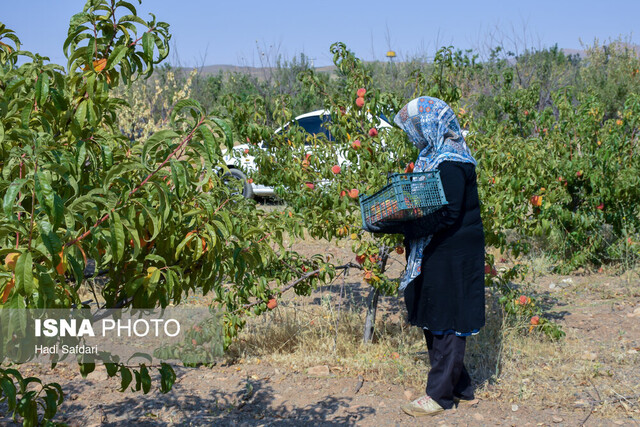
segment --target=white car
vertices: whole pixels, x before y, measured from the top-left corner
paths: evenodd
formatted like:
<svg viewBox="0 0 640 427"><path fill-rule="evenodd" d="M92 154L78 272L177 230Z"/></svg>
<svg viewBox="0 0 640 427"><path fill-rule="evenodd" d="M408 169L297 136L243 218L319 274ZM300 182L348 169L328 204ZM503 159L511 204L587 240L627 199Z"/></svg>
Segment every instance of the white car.
<svg viewBox="0 0 640 427"><path fill-rule="evenodd" d="M263 185L254 182L248 183L245 173L256 170L257 167L254 160L254 157L249 154L249 144L243 144L234 147L232 153L225 153L223 159L229 171L229 175L234 178L242 181L243 185L243 196L247 198L252 198L256 196L265 197L272 197L276 195L273 187ZM307 132L315 135L324 134L330 142L334 138L325 127L324 124L331 120L330 112L326 110L317 110L295 117L294 121ZM381 117L376 127L379 129L392 127L385 117ZM338 157L339 165L348 162L339 153ZM259 148L265 148L264 142L259 144ZM277 134L283 130L279 128L274 132Z"/></svg>

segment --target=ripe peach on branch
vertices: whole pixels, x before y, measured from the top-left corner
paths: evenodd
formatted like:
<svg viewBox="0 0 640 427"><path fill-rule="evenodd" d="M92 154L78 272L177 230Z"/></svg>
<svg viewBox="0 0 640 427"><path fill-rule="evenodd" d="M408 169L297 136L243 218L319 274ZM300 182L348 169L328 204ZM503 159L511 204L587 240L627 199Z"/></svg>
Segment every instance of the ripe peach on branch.
<svg viewBox="0 0 640 427"><path fill-rule="evenodd" d="M410 162L406 167L404 171L404 173L412 173L415 167L414 162Z"/></svg>
<svg viewBox="0 0 640 427"><path fill-rule="evenodd" d="M497 270L493 267L488 264L486 264L485 267L484 272L485 270L485 274L488 274L492 276L497 276Z"/></svg>

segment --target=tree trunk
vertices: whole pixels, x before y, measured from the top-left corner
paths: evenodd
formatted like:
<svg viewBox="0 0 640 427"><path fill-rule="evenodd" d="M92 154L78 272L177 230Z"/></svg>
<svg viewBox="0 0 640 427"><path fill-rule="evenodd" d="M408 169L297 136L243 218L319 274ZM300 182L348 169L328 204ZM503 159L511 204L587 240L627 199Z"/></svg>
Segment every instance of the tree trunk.
<svg viewBox="0 0 640 427"><path fill-rule="evenodd" d="M367 313L365 321L365 325L364 332L363 341L365 344L371 342L373 338L374 331L375 325L375 320L379 296L379 290L376 288L372 288L368 298Z"/></svg>
<svg viewBox="0 0 640 427"><path fill-rule="evenodd" d="M367 314L365 320L365 324L363 338L363 342L366 344L372 341L375 328L375 320L377 311L377 307L380 293L377 288L372 288L367 300ZM384 273L388 257L388 253L386 252L386 248L383 247L380 252L381 257L380 268L381 273Z"/></svg>

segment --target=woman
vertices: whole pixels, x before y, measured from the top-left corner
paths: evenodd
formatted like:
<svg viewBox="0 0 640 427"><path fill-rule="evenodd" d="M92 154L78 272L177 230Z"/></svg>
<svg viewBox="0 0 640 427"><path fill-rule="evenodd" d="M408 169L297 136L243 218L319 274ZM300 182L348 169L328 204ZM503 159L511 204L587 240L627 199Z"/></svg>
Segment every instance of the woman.
<svg viewBox="0 0 640 427"><path fill-rule="evenodd" d="M439 170L443 188L448 204L427 218L401 223L380 223L366 229L373 232L392 233L404 233L407 250L407 269L400 283L400 290L404 290L409 322L424 329L431 367L428 376L426 395L402 407L405 412L414 416L432 415L450 408L461 400L470 400L474 398L471 379L463 363L467 335L476 335L484 324L484 236L480 213L475 167L476 163L465 142L454 112L444 101L429 97L421 97L411 101L400 110L393 121L408 134L409 139L420 151L413 172Z"/></svg>

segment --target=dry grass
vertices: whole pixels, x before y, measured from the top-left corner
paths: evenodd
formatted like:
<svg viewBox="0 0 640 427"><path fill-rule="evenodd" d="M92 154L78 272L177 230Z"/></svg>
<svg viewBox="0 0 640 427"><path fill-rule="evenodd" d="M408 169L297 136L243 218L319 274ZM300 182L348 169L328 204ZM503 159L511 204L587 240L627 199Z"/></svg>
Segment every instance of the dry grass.
<svg viewBox="0 0 640 427"><path fill-rule="evenodd" d="M303 370L308 367L319 365L328 365L334 373L348 375L364 374L368 380L385 381L416 389L424 389L428 368L427 350L422 331L399 320L405 315L386 309L384 302L378 315L374 343L366 345L362 343L364 312L360 305L332 300L329 294L319 299L321 304L295 299L281 305L265 318L249 323L228 354L241 359L261 358L274 364L288 367L293 370ZM505 332L510 330L506 326L500 310L491 297L492 308L488 314L487 324L480 335L468 338L467 364L472 376L488 384L497 378L496 372L500 364L500 353Z"/></svg>
<svg viewBox="0 0 640 427"><path fill-rule="evenodd" d="M604 356L605 349L586 350L579 337L571 336L560 342L546 342L535 336L526 337L515 336L508 338L508 345L505 345L502 360L502 374L499 378L497 386L484 389L484 397L497 399L506 398L510 401L527 401L539 407L552 407L565 409L594 407L594 411L605 417L618 417L633 411L638 412L638 399L640 391L637 381L637 374L629 376L639 361L638 357L628 357L621 353Z"/></svg>
<svg viewBox="0 0 640 427"><path fill-rule="evenodd" d="M582 412L592 404L598 416L606 418L635 415L640 407L638 399L640 392L637 369L640 364L640 357L631 350L640 343L633 339L624 341L624 330L602 329L608 341L599 343L597 335L584 338L584 330L565 326L567 337L555 343L540 335L521 333L527 330L525 321L505 317L492 294L488 293L487 325L480 334L468 339L466 364L477 385L477 396L486 399L513 402L525 401L531 406L541 408L550 407ZM304 372L306 368L318 365L328 365L333 374L349 376L363 375L367 380L399 384L408 389L419 390L424 388L428 370L428 360L423 335L419 329L405 325L403 307L398 307L396 298L383 298L379 310L374 343L367 345L361 343L364 320L363 301L325 290L314 294L315 299L295 298L285 302L267 316L250 322L230 351L234 357L250 361L257 358L295 372ZM639 296L638 289L622 278L616 285L608 287L596 284L575 285L563 293L576 304L574 312L591 313L596 300L602 302L598 307Z"/></svg>

